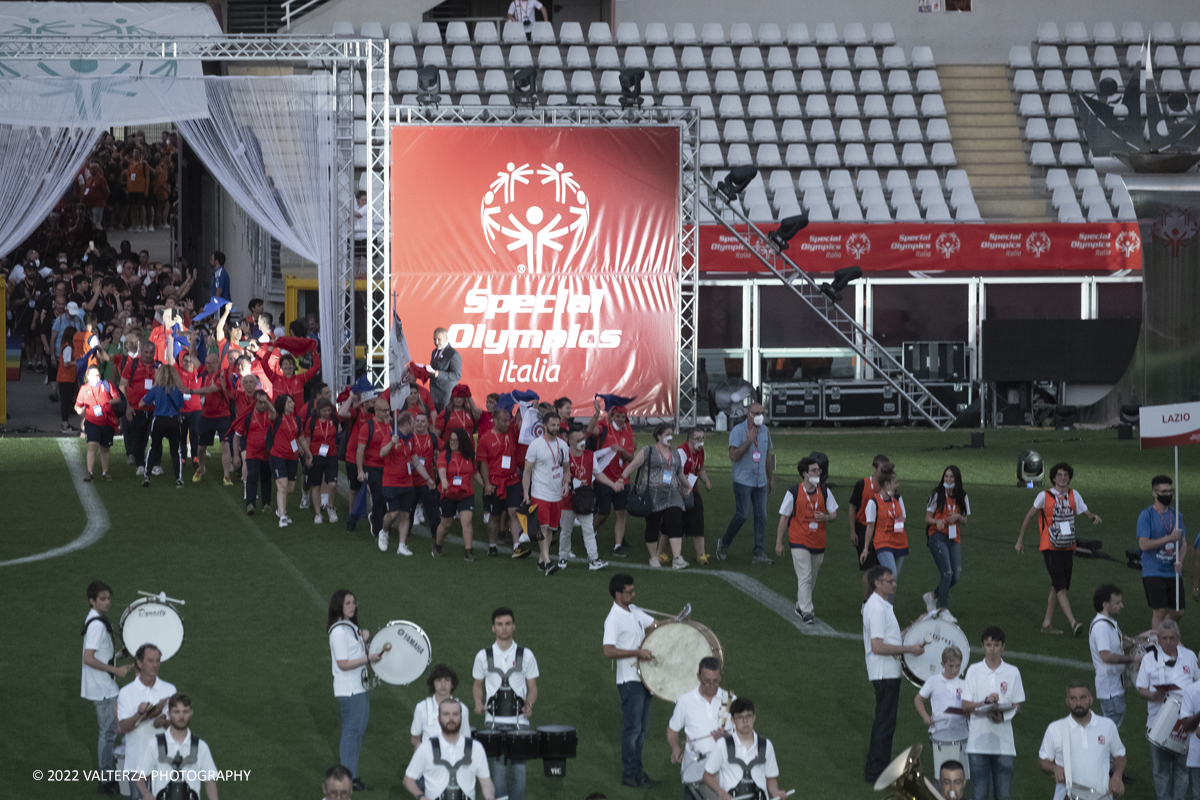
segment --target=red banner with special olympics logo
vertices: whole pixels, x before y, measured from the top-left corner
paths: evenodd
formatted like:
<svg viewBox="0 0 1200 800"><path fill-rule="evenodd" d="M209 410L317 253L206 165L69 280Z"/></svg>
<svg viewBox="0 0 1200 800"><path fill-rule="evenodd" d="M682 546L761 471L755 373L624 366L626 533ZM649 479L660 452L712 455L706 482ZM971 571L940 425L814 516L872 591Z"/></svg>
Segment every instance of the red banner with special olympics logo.
<svg viewBox="0 0 1200 800"><path fill-rule="evenodd" d="M638 416L673 416L678 382L679 132L673 128L394 127L392 131L392 296L415 362L428 361L434 329L444 327L463 360L463 376L480 406L486 392L532 388L544 401L564 396L586 406L597 391L637 397L630 412Z"/></svg>
<svg viewBox="0 0 1200 800"><path fill-rule="evenodd" d="M1098 272L1142 269L1141 240L1137 222L1106 224L897 224L811 223L792 239L787 255L806 271L820 273L858 264L865 271L959 271L963 272L1072 270ZM765 268L721 225L704 225L699 233L700 270L721 273L766 272ZM766 233L777 227L774 223L759 226ZM736 226L743 233L746 226Z"/></svg>

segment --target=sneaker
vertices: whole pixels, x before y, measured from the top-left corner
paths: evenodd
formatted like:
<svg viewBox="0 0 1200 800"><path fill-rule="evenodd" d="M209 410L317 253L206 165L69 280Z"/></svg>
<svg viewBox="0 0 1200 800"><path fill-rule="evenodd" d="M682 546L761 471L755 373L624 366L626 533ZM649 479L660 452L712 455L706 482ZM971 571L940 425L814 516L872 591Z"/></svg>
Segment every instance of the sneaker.
<svg viewBox="0 0 1200 800"><path fill-rule="evenodd" d="M464 561L471 562L475 562L475 555L473 547L472 549L466 549L464 552Z"/></svg>
<svg viewBox="0 0 1200 800"><path fill-rule="evenodd" d="M935 614L938 618L951 623L956 623L957 619L951 613L947 608L940 608Z"/></svg>
<svg viewBox="0 0 1200 800"><path fill-rule="evenodd" d="M565 559L560 559L557 565L559 570L565 570L568 566L568 561Z"/></svg>
<svg viewBox="0 0 1200 800"><path fill-rule="evenodd" d="M689 567L689 563L681 556L676 556L672 561L672 569L677 570L685 569Z"/></svg>
<svg viewBox="0 0 1200 800"><path fill-rule="evenodd" d="M389 534L386 530L378 533L377 541L378 549L382 552L386 552L388 547Z"/></svg>
<svg viewBox="0 0 1200 800"><path fill-rule="evenodd" d="M769 565L773 564L773 560L764 554L755 555L752 559L752 563L757 564Z"/></svg>
<svg viewBox="0 0 1200 800"><path fill-rule="evenodd" d="M718 539L716 552L716 556L719 561L725 561L727 558L727 547L722 539Z"/></svg>
<svg viewBox="0 0 1200 800"><path fill-rule="evenodd" d="M247 516L254 516L255 512L254 504L249 504L246 508L246 512Z"/></svg>
<svg viewBox="0 0 1200 800"><path fill-rule="evenodd" d="M365 785L361 779L357 777L352 782L352 788L354 792L365 791L370 791L373 787Z"/></svg>
<svg viewBox="0 0 1200 800"><path fill-rule="evenodd" d="M84 474L83 481L86 482L93 482L93 475L90 471Z"/></svg>
<svg viewBox="0 0 1200 800"><path fill-rule="evenodd" d="M338 522L338 516L335 508L331 507L327 508L328 514L328 518L329 522L334 523Z"/></svg>
<svg viewBox="0 0 1200 800"><path fill-rule="evenodd" d="M801 622L807 625L811 625L815 623L815 614L809 613L800 612Z"/></svg>
<svg viewBox="0 0 1200 800"><path fill-rule="evenodd" d="M560 566L556 563L551 561L545 563L544 568L544 574L548 577L554 574L560 570Z"/></svg>
<svg viewBox="0 0 1200 800"><path fill-rule="evenodd" d="M314 518L314 524L323 524L324 520L321 514L318 512Z"/></svg>
<svg viewBox="0 0 1200 800"><path fill-rule="evenodd" d="M62 422L59 430L63 433L67 433L71 432L71 428L69 424L65 422Z"/></svg>
<svg viewBox="0 0 1200 800"><path fill-rule="evenodd" d="M435 544L431 551L431 556L435 558L441 557L443 553L442 550L442 546L437 545Z"/></svg>
<svg viewBox="0 0 1200 800"><path fill-rule="evenodd" d="M148 229L151 233L152 232L155 230L154 226L149 224Z"/></svg>
<svg viewBox="0 0 1200 800"><path fill-rule="evenodd" d="M150 485L150 478L148 475L143 478L142 486L147 489Z"/></svg>
<svg viewBox="0 0 1200 800"><path fill-rule="evenodd" d="M412 556L413 554L412 550L403 542L399 542L396 552L399 555L408 556Z"/></svg>
<svg viewBox="0 0 1200 800"><path fill-rule="evenodd" d="M613 554L615 557L624 558L628 556L629 551L629 547L622 542L615 545L613 550Z"/></svg>
<svg viewBox="0 0 1200 800"><path fill-rule="evenodd" d="M135 457L131 454L127 454L126 461L127 465L133 465L135 462Z"/></svg>
<svg viewBox="0 0 1200 800"><path fill-rule="evenodd" d="M152 476L161 476L164 474L161 466L155 466L152 470Z"/></svg>
<svg viewBox="0 0 1200 800"><path fill-rule="evenodd" d="M934 593L930 591L922 594L922 599L925 604L926 608L928 614L933 615L937 609L937 605Z"/></svg>
<svg viewBox="0 0 1200 800"><path fill-rule="evenodd" d="M514 548L511 558L516 559L523 558L529 556L531 552L531 548L527 545L523 544L519 544Z"/></svg>
<svg viewBox="0 0 1200 800"><path fill-rule="evenodd" d="M285 528L291 524L290 518L286 516L279 517L279 528Z"/></svg>
<svg viewBox="0 0 1200 800"><path fill-rule="evenodd" d="M138 476L144 476L145 474L145 468L142 466L138 466L135 473Z"/></svg>
<svg viewBox="0 0 1200 800"><path fill-rule="evenodd" d="M483 515L483 522L486 526L490 521L491 516L489 511L485 511Z"/></svg>
<svg viewBox="0 0 1200 800"><path fill-rule="evenodd" d="M658 558L661 563L665 566L671 562L671 557L666 553L660 553Z"/></svg>
<svg viewBox="0 0 1200 800"><path fill-rule="evenodd" d="M178 478L175 483L175 488L180 489L184 488L184 483L182 479L183 478Z"/></svg>
<svg viewBox="0 0 1200 800"><path fill-rule="evenodd" d="M308 493L301 493L299 507L302 510L308 509L310 506L310 497Z"/></svg>
<svg viewBox="0 0 1200 800"><path fill-rule="evenodd" d="M201 482L204 472L196 471L193 475L191 479L193 483L197 483Z"/></svg>
<svg viewBox="0 0 1200 800"><path fill-rule="evenodd" d="M111 475L107 472L103 472L105 473L102 473L102 478L107 481L112 481L113 479Z"/></svg>
<svg viewBox="0 0 1200 800"><path fill-rule="evenodd" d="M234 485L233 481L227 476L223 478L223 486L230 487Z"/></svg>
<svg viewBox="0 0 1200 800"><path fill-rule="evenodd" d="M704 566L709 566L711 563L711 557L708 553L697 557L697 564Z"/></svg>
<svg viewBox="0 0 1200 800"><path fill-rule="evenodd" d="M649 566L656 569L661 569L663 565L661 561L657 558L649 558Z"/></svg>
<svg viewBox="0 0 1200 800"><path fill-rule="evenodd" d="M497 546L489 546L488 553L489 557L497 557L500 555Z"/></svg>
<svg viewBox="0 0 1200 800"><path fill-rule="evenodd" d="M608 562L602 560L597 558L589 561L589 571L595 571L603 569L608 566Z"/></svg>

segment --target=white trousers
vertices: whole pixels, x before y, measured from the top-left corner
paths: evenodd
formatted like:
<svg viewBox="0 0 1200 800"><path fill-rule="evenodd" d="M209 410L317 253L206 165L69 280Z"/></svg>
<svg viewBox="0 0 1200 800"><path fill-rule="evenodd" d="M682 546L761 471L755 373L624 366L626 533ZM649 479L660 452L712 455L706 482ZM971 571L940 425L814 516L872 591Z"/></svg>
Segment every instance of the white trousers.
<svg viewBox="0 0 1200 800"><path fill-rule="evenodd" d="M812 614L813 610L812 595L819 570L823 560L824 554L815 554L803 548L791 548L791 555L798 583L797 594L797 606L803 613Z"/></svg>

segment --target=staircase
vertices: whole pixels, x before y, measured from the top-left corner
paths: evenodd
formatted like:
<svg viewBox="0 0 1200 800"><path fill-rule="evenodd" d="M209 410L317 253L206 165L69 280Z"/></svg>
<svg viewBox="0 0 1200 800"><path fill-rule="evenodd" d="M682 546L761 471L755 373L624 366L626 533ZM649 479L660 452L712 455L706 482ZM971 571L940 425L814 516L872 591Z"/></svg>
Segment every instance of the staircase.
<svg viewBox="0 0 1200 800"><path fill-rule="evenodd" d="M1015 113L1006 67L1002 65L942 65L937 69L958 166L967 172L972 190L981 215L986 221L1043 222L1055 219L1051 214L1047 195L1033 183L1019 123Z"/></svg>

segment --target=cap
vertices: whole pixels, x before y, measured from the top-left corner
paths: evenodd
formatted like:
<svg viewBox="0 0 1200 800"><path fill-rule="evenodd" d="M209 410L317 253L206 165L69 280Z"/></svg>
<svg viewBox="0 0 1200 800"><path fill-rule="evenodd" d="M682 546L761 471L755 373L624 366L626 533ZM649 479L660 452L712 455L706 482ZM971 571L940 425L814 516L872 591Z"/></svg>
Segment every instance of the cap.
<svg viewBox="0 0 1200 800"><path fill-rule="evenodd" d="M453 398L463 397L464 398L469 398L472 396L469 387L464 384L458 384L452 389L451 396Z"/></svg>
<svg viewBox="0 0 1200 800"><path fill-rule="evenodd" d="M78 304L73 301L67 303L66 310L67 314L71 316L77 316L80 311Z"/></svg>

